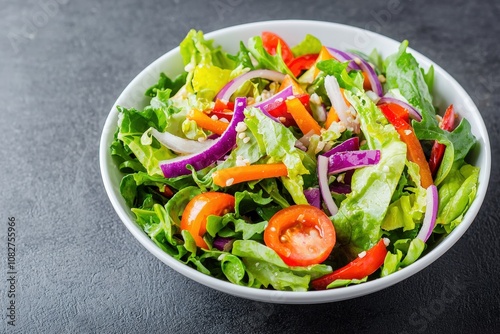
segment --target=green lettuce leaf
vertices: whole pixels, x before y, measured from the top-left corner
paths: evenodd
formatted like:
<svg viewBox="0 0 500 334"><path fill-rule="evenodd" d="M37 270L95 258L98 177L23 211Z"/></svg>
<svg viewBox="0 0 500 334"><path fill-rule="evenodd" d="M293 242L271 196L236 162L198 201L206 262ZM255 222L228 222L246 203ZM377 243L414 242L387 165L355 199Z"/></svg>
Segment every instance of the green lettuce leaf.
<svg viewBox="0 0 500 334"><path fill-rule="evenodd" d="M170 89L172 96L176 94L186 82L187 72L184 72L176 77L174 80L170 79L166 74L162 72L159 79L157 83L149 88L145 93L146 96L153 97L157 96L157 92L163 90Z"/></svg>
<svg viewBox="0 0 500 334"><path fill-rule="evenodd" d="M291 48L294 57L297 57L308 54L316 54L320 52L321 50L322 44L320 40L314 36L309 34L307 34L303 40L298 44Z"/></svg>
<svg viewBox="0 0 500 334"><path fill-rule="evenodd" d="M223 216L217 216L211 215L207 217L207 221L206 228L208 233L213 237L214 237L223 229L229 226L231 231L235 231L231 235L231 236L245 240L253 238L257 235L261 235L264 231L267 225L267 221L264 221L256 223L247 222L245 219L241 218L235 213L228 213ZM228 235L228 231L226 228L224 235L226 238Z"/></svg>
<svg viewBox="0 0 500 334"><path fill-rule="evenodd" d="M355 87L363 92L363 86L364 78L360 70L347 72L348 62L340 62L334 59L330 59L328 60L321 61L316 64L316 67L324 73L324 75L330 75L335 76L341 88L348 89ZM313 82L313 86L318 84L322 79L324 83L324 76L320 76Z"/></svg>
<svg viewBox="0 0 500 334"><path fill-rule="evenodd" d="M329 289L331 289L339 287L345 287L345 286L358 284L366 282L368 278L368 276L365 277L361 279L339 279L335 280L329 284L326 288Z"/></svg>
<svg viewBox="0 0 500 334"><path fill-rule="evenodd" d="M389 231L399 228L403 228L404 231L413 230L417 224L422 222L426 207L426 190L420 184L419 166L411 161L406 161L407 169L412 181L412 185L406 184L404 190L405 194L401 195L398 199L390 204L388 211L382 223L381 227L385 230Z"/></svg>
<svg viewBox="0 0 500 334"><path fill-rule="evenodd" d="M389 275L397 271L402 268L406 267L415 262L422 254L426 247L426 245L421 239L415 238L410 241L405 251L396 248L394 253L388 252L384 261L381 273L381 277Z"/></svg>
<svg viewBox="0 0 500 334"><path fill-rule="evenodd" d="M235 66L234 61L229 58L222 50L220 46L215 48L213 45L213 40L206 40L202 32L192 29L180 44L180 52L187 72L186 85L188 92L193 92L197 94L198 98L202 98L208 101L212 100L218 92L231 78L231 73Z"/></svg>
<svg viewBox="0 0 500 334"><path fill-rule="evenodd" d="M143 145L141 142L141 136L151 127L155 127L158 131L163 131L166 126L167 118L161 110L151 108L147 108L143 111L138 111L134 109L127 109L122 107L118 107L119 114L117 139L122 141L135 156L144 167L149 175L163 175L159 166L159 161L170 159L177 156L167 148L162 145L154 138L151 145Z"/></svg>
<svg viewBox="0 0 500 334"><path fill-rule="evenodd" d="M248 285L258 287L262 286L266 287L271 286L277 290L308 291L310 280L323 276L332 272L332 267L322 264L305 267L290 267L285 264L275 251L258 242L250 240L238 240L233 243L232 254L240 257L245 265L245 269L248 275L249 279Z"/></svg>
<svg viewBox="0 0 500 334"><path fill-rule="evenodd" d="M479 174L479 168L465 163L462 164L456 163L449 174L443 181L438 190L439 204L438 217L437 215L436 224L442 225L447 233L451 232L462 220L466 212L472 203L477 193Z"/></svg>

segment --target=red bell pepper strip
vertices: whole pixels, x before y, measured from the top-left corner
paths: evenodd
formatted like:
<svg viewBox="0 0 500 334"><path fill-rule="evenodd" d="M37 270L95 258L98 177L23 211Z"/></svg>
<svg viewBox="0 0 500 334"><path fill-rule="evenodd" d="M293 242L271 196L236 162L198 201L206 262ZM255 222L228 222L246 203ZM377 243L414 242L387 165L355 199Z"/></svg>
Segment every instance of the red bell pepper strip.
<svg viewBox="0 0 500 334"><path fill-rule="evenodd" d="M442 144L437 141L435 141L432 148L429 163L430 170L433 176L436 174L442 161L446 147L446 145ZM441 123L440 128L447 131L451 131L454 129L455 119L456 116L454 110L453 105L450 105L447 109L444 115Z"/></svg>
<svg viewBox="0 0 500 334"><path fill-rule="evenodd" d="M407 145L407 159L415 163L420 167L421 187L427 188L434 183L431 172L420 142L416 136L413 129L409 123L405 122L402 118L397 116L390 108L380 108L382 112L390 123L394 126L399 135L401 140Z"/></svg>
<svg viewBox="0 0 500 334"><path fill-rule="evenodd" d="M384 239L381 239L377 244L365 252L366 254L362 257L358 257L347 265L331 273L312 281L311 284L315 290L322 290L327 289L327 286L338 279L361 279L374 273L384 262L387 252L387 251Z"/></svg>
<svg viewBox="0 0 500 334"><path fill-rule="evenodd" d="M386 104L384 103L377 106L381 109L388 109L404 120L405 122L410 123L408 110L399 105L394 103L390 103Z"/></svg>
<svg viewBox="0 0 500 334"><path fill-rule="evenodd" d="M296 78L300 75L303 70L307 70L312 67L315 63L317 58L318 58L318 54L306 54L293 59L288 63L287 64L290 70Z"/></svg>

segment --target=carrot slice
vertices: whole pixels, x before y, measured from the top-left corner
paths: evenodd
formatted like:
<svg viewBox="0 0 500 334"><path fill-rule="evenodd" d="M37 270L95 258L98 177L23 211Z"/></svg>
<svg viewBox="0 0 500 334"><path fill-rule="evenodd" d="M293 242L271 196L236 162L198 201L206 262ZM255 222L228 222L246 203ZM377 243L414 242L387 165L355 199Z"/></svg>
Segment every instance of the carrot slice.
<svg viewBox="0 0 500 334"><path fill-rule="evenodd" d="M297 81L293 79L290 75L287 74L282 82L278 91L282 91L283 90L289 86L292 86L293 94L296 95L305 94L305 92L303 88L299 85Z"/></svg>
<svg viewBox="0 0 500 334"><path fill-rule="evenodd" d="M284 163L276 163L274 164L263 164L244 166L240 166L228 168L216 171L212 174L212 178L215 184L221 187L224 187L244 182L268 178L279 177L288 175L288 171Z"/></svg>
<svg viewBox="0 0 500 334"><path fill-rule="evenodd" d="M193 120L202 128L210 131L221 136L228 127L228 123L213 119L203 112L193 109L188 114L186 117L188 119Z"/></svg>
<svg viewBox="0 0 500 334"><path fill-rule="evenodd" d="M314 133L319 135L321 132L321 127L316 121L309 113L302 103L296 98L291 99L287 99L286 102L288 112L291 114L301 131L305 134L307 134L312 131Z"/></svg>

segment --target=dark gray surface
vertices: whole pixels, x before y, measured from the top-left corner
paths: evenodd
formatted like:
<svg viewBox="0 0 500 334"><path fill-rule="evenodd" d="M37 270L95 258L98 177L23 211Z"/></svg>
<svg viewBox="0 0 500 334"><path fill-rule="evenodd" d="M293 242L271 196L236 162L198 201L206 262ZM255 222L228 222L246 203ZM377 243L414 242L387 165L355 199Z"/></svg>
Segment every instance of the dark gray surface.
<svg viewBox="0 0 500 334"><path fill-rule="evenodd" d="M498 1L427 1L426 5L416 1L401 2L394 0L338 2L330 1L252 1L232 0L200 1L152 1L0 0L0 7L0 227L1 315L0 332L40 333L255 333L296 332L402 333L409 332L492 333L499 330L499 256L498 219L500 173L496 167L499 156L498 131L500 48L498 43L500 6ZM418 274L386 290L349 301L319 305L273 305L244 300L212 290L189 280L167 267L145 250L126 229L113 210L103 188L98 165L98 148L100 132L110 108L129 81L151 62L178 44L191 27L209 31L245 22L286 18L314 19L343 23L374 30L397 40L410 39L412 47L434 60L455 77L471 95L483 115L493 147L493 170L486 201L474 223L463 237L447 254ZM7 220L13 215L17 223L16 258L18 274L16 305L17 316L16 327L6 326ZM392 2L399 4L400 13L387 15Z"/></svg>

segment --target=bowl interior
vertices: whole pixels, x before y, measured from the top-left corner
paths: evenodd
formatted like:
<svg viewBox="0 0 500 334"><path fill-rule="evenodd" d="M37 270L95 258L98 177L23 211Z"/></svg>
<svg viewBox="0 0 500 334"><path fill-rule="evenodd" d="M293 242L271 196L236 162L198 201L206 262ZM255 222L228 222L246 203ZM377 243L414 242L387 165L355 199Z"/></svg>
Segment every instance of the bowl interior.
<svg viewBox="0 0 500 334"><path fill-rule="evenodd" d="M118 118L116 106L141 108L147 105L148 101L144 94L147 88L156 83L160 73L164 72L171 77L178 74L184 69L178 47L162 56L146 68L127 86L113 106L104 126L100 146L100 158L101 172L106 191L114 208L122 221L138 241L159 259L178 272L202 284L233 295L261 301L281 303L317 303L343 300L371 293L396 283L414 274L427 266L449 249L465 232L477 214L485 196L490 174L491 161L489 141L485 125L477 108L469 96L457 82L444 70L427 58L414 50L410 50L426 70L432 63L435 68L435 102L441 109L452 103L460 116L468 119L478 142L470 157L471 163L481 167L478 194L464 218L463 222L449 235L444 238L414 264L386 277L358 285L326 291L290 292L262 290L238 286L203 274L175 260L158 248L135 222L132 214L119 192L119 186L122 175L109 154L109 147L113 139ZM324 44L346 50L353 49L369 53L375 48L385 57L397 51L400 43L381 35L361 29L339 24L315 21L284 20L260 22L231 27L206 34L206 38L211 38L226 51L235 54L238 50L240 41L246 42L249 38L267 30L279 34L291 45L298 43L309 33L319 38Z"/></svg>

